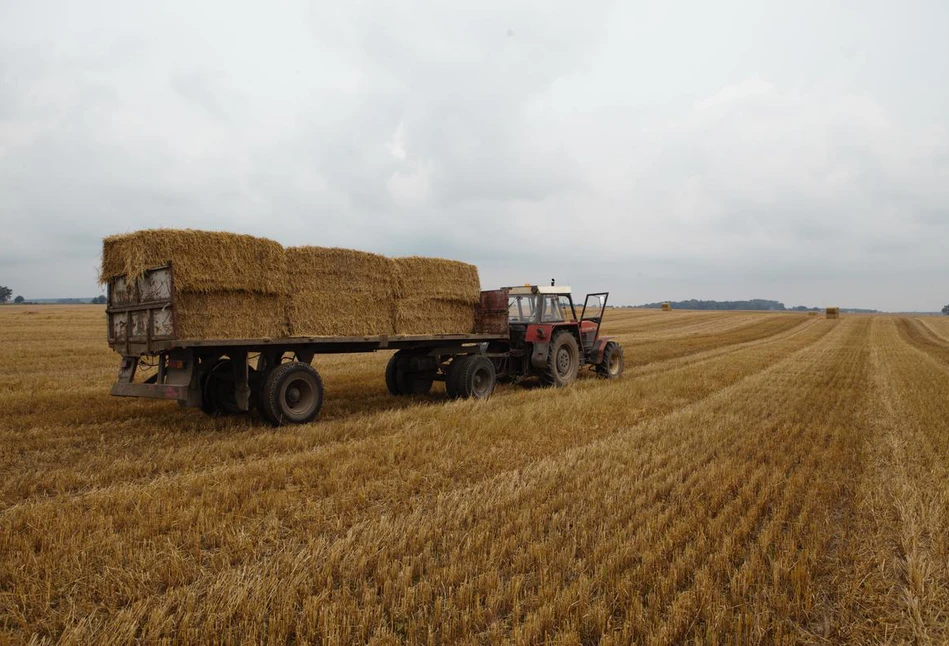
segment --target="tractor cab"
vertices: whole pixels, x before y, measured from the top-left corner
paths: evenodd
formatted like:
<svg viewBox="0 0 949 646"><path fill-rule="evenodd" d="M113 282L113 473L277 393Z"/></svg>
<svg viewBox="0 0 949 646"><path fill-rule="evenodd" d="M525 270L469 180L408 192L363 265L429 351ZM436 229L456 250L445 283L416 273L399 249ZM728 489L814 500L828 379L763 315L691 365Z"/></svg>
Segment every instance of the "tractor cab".
<svg viewBox="0 0 949 646"><path fill-rule="evenodd" d="M580 366L589 365L605 376L614 377L622 373L622 351L616 343L600 337L599 333L608 297L607 292L587 294L579 314L573 301L571 288L567 286L549 286L526 285L504 288L508 299L508 322L512 341L529 355L531 364L547 382L561 385L571 382ZM613 361L609 370L604 361Z"/></svg>
<svg viewBox="0 0 949 646"><path fill-rule="evenodd" d="M593 345L597 339L608 297L608 292L587 294L578 318L570 286L544 286L526 285L506 288L508 296L508 318L511 325L579 323L580 342L585 347Z"/></svg>

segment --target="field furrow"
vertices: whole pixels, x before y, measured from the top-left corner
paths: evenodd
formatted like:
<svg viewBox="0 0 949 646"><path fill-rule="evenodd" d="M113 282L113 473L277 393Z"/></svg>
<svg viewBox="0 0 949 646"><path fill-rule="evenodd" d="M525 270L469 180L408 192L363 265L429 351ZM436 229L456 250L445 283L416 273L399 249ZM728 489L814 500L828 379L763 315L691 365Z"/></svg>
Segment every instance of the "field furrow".
<svg viewBox="0 0 949 646"><path fill-rule="evenodd" d="M849 566L855 571L846 593L851 603L841 611L853 617L853 641L873 641L875 635L887 634L893 642L905 643L946 643L949 639L949 437L946 420L949 415L949 374L944 363L929 355L930 344L919 344L914 321L878 319L873 327L873 403L868 415L871 430L868 468L857 489L859 531L854 533L853 561Z"/></svg>

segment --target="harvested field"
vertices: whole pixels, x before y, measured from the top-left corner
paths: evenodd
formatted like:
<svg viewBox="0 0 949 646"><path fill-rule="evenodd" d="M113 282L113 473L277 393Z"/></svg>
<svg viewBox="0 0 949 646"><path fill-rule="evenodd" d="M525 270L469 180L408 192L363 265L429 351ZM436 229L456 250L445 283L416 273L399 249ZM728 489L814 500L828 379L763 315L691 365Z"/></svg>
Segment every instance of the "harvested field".
<svg viewBox="0 0 949 646"><path fill-rule="evenodd" d="M503 385L488 402L448 401L439 385L431 395L410 399L388 397L382 376L388 354L316 357L328 400L317 423L277 430L243 420L212 418L165 402L114 399L107 394L119 360L104 343L104 310L95 306L2 306L0 318L0 643L239 642L372 643L947 643L949 629L949 327L941 318L850 315L835 321L795 314L607 311L606 326L626 347L627 376L614 382L586 378L563 391Z"/></svg>

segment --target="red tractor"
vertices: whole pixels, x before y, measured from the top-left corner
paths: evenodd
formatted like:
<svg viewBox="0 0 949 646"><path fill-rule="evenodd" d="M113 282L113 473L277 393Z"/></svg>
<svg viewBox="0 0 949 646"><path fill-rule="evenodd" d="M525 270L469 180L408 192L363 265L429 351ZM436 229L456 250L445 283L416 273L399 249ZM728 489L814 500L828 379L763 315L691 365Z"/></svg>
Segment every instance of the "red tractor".
<svg viewBox="0 0 949 646"><path fill-rule="evenodd" d="M616 342L599 334L608 298L608 292L588 294L578 317L570 287L527 285L483 292L477 310L478 330L504 337L461 348L457 347L405 348L392 356L386 370L386 383L391 393L397 395L423 394L429 391L434 381L445 381L447 394L454 398L488 398L499 380L514 381L536 376L545 384L561 387L573 383L582 367L591 367L601 378L614 379L621 375L624 367L622 347Z"/></svg>

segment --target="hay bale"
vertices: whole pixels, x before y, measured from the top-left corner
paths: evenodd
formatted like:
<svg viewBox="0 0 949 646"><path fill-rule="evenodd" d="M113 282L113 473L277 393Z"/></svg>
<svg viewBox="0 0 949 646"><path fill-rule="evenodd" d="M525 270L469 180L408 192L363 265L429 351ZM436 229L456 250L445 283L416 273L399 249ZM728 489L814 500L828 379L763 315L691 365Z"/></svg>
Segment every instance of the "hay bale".
<svg viewBox="0 0 949 646"><path fill-rule="evenodd" d="M825 315L826 319L838 319L840 314L839 307L827 307L825 310Z"/></svg>
<svg viewBox="0 0 949 646"><path fill-rule="evenodd" d="M287 336L284 296L241 291L223 292L208 293L186 292L177 294L175 311L177 335L182 339L203 339L281 338Z"/></svg>
<svg viewBox="0 0 949 646"><path fill-rule="evenodd" d="M147 270L172 263L173 269L176 333L179 339L198 339L275 338L287 335L284 295L286 291L284 253L281 244L268 240L234 233L188 230L158 229L113 236L104 239L100 281L105 282L122 275L130 282L140 278Z"/></svg>
<svg viewBox="0 0 949 646"><path fill-rule="evenodd" d="M473 333L475 326L474 306L466 302L426 298L409 297L398 300L395 305L395 329L398 334L460 334Z"/></svg>
<svg viewBox="0 0 949 646"><path fill-rule="evenodd" d="M112 236L104 239L100 282L105 283L115 276L125 276L130 279L139 278L149 269L173 262L175 290L179 292L210 293L224 291L243 291L273 295L285 293L284 272L284 250L278 242L242 234L193 230L157 229Z"/></svg>
<svg viewBox="0 0 949 646"><path fill-rule="evenodd" d="M286 250L287 282L288 288L287 309L290 333L294 336L353 336L390 335L394 333L392 312L394 284L392 260L380 255L347 249L316 247L295 247Z"/></svg>
<svg viewBox="0 0 949 646"><path fill-rule="evenodd" d="M671 311L672 309L671 302L663 302L661 305L661 310L664 311Z"/></svg>
<svg viewBox="0 0 949 646"><path fill-rule="evenodd" d="M395 297L393 315L396 334L461 334L474 332L475 324L474 305L480 301L480 281L476 266L461 262L436 258L409 257L393 259L395 282Z"/></svg>

